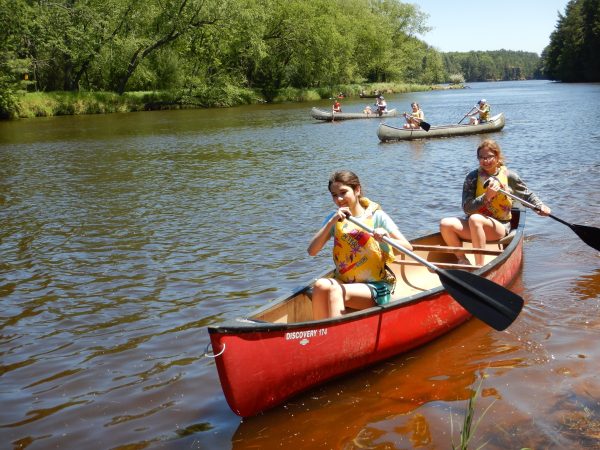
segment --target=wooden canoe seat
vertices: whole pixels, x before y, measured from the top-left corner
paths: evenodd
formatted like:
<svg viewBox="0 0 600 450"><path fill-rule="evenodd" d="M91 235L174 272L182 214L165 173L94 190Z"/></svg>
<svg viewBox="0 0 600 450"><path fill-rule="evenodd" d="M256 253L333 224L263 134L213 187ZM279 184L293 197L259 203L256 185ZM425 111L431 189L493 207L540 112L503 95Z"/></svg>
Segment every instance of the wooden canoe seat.
<svg viewBox="0 0 600 450"><path fill-rule="evenodd" d="M453 253L459 251L470 254L498 255L502 253L502 250L498 249L483 249L464 247L457 247L434 245L420 245L416 244L418 245L413 245L413 251L427 251L445 253Z"/></svg>
<svg viewBox="0 0 600 450"><path fill-rule="evenodd" d="M471 265L454 263L450 263L436 262L435 261L430 263L439 268L446 269L453 269L474 270L483 267L478 265ZM424 265L419 262L413 260L399 259L395 259L393 263L403 266L420 266L424 267Z"/></svg>
<svg viewBox="0 0 600 450"><path fill-rule="evenodd" d="M508 246L512 241L516 234L516 230L514 229L513 229L505 236L496 242L504 247Z"/></svg>

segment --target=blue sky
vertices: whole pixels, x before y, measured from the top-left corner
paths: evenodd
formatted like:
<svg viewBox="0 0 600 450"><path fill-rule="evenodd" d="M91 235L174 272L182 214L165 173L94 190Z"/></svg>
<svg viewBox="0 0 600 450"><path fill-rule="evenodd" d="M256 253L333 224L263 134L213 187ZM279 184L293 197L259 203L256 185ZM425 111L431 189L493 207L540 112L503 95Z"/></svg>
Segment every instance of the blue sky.
<svg viewBox="0 0 600 450"><path fill-rule="evenodd" d="M556 26L559 12L564 15L568 0L462 0L458 1L438 0L408 0L404 2L418 5L421 11L430 15L426 22L432 30L419 38L442 52L480 50L522 50L540 54L550 41L550 35Z"/></svg>

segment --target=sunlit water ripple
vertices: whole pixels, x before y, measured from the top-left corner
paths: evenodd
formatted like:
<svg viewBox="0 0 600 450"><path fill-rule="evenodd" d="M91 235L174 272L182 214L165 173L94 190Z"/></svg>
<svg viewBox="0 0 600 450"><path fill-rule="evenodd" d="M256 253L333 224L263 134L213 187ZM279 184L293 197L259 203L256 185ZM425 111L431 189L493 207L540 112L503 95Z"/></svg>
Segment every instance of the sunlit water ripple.
<svg viewBox="0 0 600 450"><path fill-rule="evenodd" d="M359 173L367 195L382 204L408 237L435 230L441 216L458 214L463 176L476 165L475 148L484 136L379 144L376 135L378 120L317 123L307 115L313 103L285 105L264 105L218 110L191 110L25 120L0 124L0 322L1 386L0 437L13 448L274 448L320 444L332 448L390 448L445 447L449 441L451 413L459 424L466 402L485 374L481 410L497 399L477 431L490 448L592 448L600 421L597 334L600 327L598 254L582 243L567 226L528 214L523 273L513 288L528 301L520 319L504 333L494 332L475 320L428 346L317 389L259 417L242 421L225 404L213 361L203 355L208 341L206 326L242 314L305 283L330 266L329 251L311 259L306 253L307 243L333 205L325 189L330 171L346 167ZM493 135L505 149L509 167L517 170L558 216L573 223L599 226L600 196L599 122L600 86L536 82L474 83L470 89L387 96L388 103L403 110L415 99L423 106L430 124L456 122L480 96L508 117L505 130ZM346 110L360 110L364 102L350 98L343 103ZM351 410L354 416L343 428L339 423Z"/></svg>

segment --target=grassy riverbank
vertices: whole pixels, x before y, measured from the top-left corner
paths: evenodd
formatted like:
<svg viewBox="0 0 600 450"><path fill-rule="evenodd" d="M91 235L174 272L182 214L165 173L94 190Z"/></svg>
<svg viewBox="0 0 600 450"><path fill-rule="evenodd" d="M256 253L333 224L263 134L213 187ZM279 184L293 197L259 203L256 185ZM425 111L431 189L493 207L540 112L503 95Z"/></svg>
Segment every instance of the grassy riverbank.
<svg viewBox="0 0 600 450"><path fill-rule="evenodd" d="M287 88L274 93L271 99L266 98L257 91L232 87L209 91L196 91L192 95L179 92L129 92L122 95L109 92L44 92L25 93L17 99L15 111L11 118L28 118L67 115L99 114L169 109L227 107L245 104L273 102L278 103L312 101L332 98L341 92L347 97L358 97L361 92L371 94L377 91L386 94L422 91L464 87L460 85L453 86L439 85L426 85L391 83L379 83L368 85L339 85L332 88L299 89Z"/></svg>

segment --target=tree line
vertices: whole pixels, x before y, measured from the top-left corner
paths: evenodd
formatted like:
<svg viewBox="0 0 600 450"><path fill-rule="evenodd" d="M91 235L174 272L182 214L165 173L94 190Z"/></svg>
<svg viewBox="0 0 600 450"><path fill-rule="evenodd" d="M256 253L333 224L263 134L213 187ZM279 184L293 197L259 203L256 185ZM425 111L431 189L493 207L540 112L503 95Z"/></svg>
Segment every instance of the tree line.
<svg viewBox="0 0 600 450"><path fill-rule="evenodd" d="M236 101L235 96L239 89L252 89L269 102L279 90L287 88L322 88L354 83L401 82L420 84L486 80L540 78L538 54L502 50L495 52L442 53L417 37L428 32L427 16L417 5L394 0L168 0L0 0L0 114L6 115L23 92L40 91L97 92L168 91L178 98L204 106L226 105Z"/></svg>
<svg viewBox="0 0 600 450"><path fill-rule="evenodd" d="M564 15L559 13L559 18L555 29L551 35L549 44L542 53L542 71L549 79L567 82L600 82L600 28L600 0L571 0L566 6Z"/></svg>

